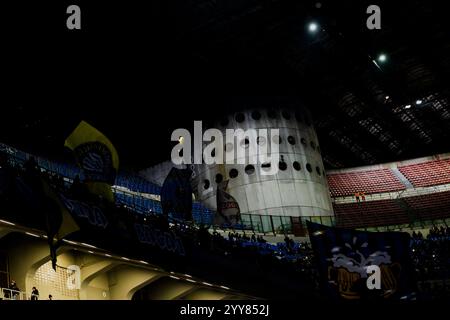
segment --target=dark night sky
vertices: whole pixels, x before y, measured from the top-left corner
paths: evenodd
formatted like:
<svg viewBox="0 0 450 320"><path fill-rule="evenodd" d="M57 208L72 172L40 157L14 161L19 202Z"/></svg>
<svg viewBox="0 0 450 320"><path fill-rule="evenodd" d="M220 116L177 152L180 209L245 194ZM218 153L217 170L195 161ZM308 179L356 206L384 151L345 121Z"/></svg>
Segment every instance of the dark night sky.
<svg viewBox="0 0 450 320"><path fill-rule="evenodd" d="M214 120L231 109L271 100L266 96L285 96L284 100L296 101L300 97L308 106L335 107L326 100L314 101L328 90L324 85L323 74L333 71L351 76L354 64L367 69L367 54L380 44L379 33L368 33L365 27L365 10L369 1L323 1L323 6L319 11L315 6L316 1L295 2L287 0L280 1L283 5L267 8L261 21L257 23L250 19L234 29L221 26L219 19L201 33L190 36L187 27L196 30L195 24L203 17L188 13L194 3L179 1L150 1L146 4L136 1L83 1L31 1L13 2L3 5L0 20L4 69L2 73L0 141L7 142L38 153L59 156L64 153L62 146L65 138L80 120L86 120L106 134L115 145L125 166L137 168L147 166L168 159L170 155L170 134L174 128L192 126L193 120ZM316 17L339 37L341 33L346 36L332 61L316 50L305 35L304 24L312 17ZM422 22L409 15L402 9L408 1L395 6L386 4L383 18L387 29L402 28L402 23L406 21L412 25ZM83 29L79 32L68 31L65 27L65 8L73 2L81 5ZM286 61L286 57L295 47L295 40L302 44L299 61L306 73L294 69ZM416 35L399 32L400 40L410 45L414 43ZM228 15L232 17L244 2L229 3Z"/></svg>

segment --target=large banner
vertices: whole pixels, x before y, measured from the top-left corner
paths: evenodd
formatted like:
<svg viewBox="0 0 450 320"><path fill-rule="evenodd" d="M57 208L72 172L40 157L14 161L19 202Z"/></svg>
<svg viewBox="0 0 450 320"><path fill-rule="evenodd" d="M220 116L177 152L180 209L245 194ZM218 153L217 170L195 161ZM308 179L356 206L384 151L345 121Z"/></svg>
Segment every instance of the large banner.
<svg viewBox="0 0 450 320"><path fill-rule="evenodd" d="M182 169L172 168L165 180L161 189L161 204L163 212L167 217L170 213L172 217L184 220L192 220L192 190L191 181L190 181L192 173L190 169Z"/></svg>
<svg viewBox="0 0 450 320"><path fill-rule="evenodd" d="M415 283L409 251L409 234L398 232L367 232L329 227L322 225L308 222L308 229L311 242L316 258L321 279L321 287L328 296L350 300L361 299L406 299L410 298L415 289Z"/></svg>
<svg viewBox="0 0 450 320"><path fill-rule="evenodd" d="M119 158L116 149L106 136L83 120L65 141L65 146L71 149L74 153L78 164L81 168L87 185L91 192L102 196L112 202L113 196L110 186L114 184L119 165Z"/></svg>
<svg viewBox="0 0 450 320"><path fill-rule="evenodd" d="M218 183L216 196L217 204L217 210L214 222L215 225L220 225L233 226L239 224L241 221L240 208L238 203L235 198L230 195L226 190L228 185L228 180Z"/></svg>

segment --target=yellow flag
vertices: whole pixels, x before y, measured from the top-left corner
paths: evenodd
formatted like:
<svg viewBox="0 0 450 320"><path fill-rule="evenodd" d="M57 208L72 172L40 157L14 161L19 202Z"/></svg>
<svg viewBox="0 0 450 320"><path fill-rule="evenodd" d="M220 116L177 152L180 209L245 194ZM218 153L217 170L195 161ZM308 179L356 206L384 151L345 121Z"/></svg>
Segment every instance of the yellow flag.
<svg viewBox="0 0 450 320"><path fill-rule="evenodd" d="M81 121L77 127L65 141L65 146L71 149L74 153L78 163L82 170L84 175L86 184L89 190L93 193L102 196L110 201L114 201L110 185L114 184L119 165L119 158L115 148L108 138L85 121Z"/></svg>

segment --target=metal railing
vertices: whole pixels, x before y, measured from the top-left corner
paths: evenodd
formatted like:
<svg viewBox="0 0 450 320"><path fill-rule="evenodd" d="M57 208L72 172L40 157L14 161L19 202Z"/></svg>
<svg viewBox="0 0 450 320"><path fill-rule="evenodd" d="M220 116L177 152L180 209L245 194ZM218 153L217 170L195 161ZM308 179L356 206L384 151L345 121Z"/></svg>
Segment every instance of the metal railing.
<svg viewBox="0 0 450 320"><path fill-rule="evenodd" d="M0 299L5 300L28 300L27 297L26 292L24 292L7 288L1 288L0 293Z"/></svg>

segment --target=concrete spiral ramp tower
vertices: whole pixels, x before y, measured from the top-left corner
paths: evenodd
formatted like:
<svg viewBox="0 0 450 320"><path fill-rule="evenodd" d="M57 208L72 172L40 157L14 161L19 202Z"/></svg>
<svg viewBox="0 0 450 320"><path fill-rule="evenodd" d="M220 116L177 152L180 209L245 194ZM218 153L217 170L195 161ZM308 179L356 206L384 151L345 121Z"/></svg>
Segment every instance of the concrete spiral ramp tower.
<svg viewBox="0 0 450 320"><path fill-rule="evenodd" d="M237 147L247 149L245 164L204 164L191 166L195 171L193 182L196 198L212 209L216 210L216 192L217 184L224 180L229 180L227 191L238 201L245 224L251 223L256 230L263 231L274 231L278 232L293 222L306 219L329 224L333 215L333 211L328 186L316 133L312 125L311 116L306 109L294 108L276 108L251 109L230 114L217 122L213 127L222 131L224 138L224 156L229 152L234 152L234 163L238 163ZM264 175L264 170L268 170L267 163L257 163L249 164L248 160L253 158L251 143L264 144L278 144L280 156L280 161L271 165L278 166L278 172L273 175ZM233 143L227 143L228 138L225 133L227 129L241 129L245 131L249 129L279 129L279 135L272 136L245 137L239 141L235 138Z"/></svg>

